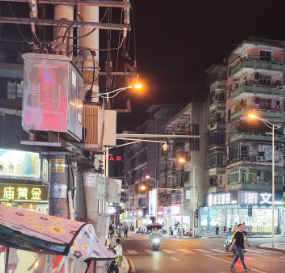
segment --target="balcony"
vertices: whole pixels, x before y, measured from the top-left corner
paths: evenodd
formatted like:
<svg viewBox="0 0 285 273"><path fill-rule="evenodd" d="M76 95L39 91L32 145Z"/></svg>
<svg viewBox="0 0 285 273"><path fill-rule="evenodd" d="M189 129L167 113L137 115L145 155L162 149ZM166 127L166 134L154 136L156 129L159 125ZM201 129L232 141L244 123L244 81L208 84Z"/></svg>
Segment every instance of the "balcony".
<svg viewBox="0 0 285 273"><path fill-rule="evenodd" d="M231 94L231 99L235 101L239 101L242 99L249 97L257 96L258 95L264 97L273 97L273 98L277 96L281 97L285 97L285 89L272 86L254 85L246 84L242 84L238 89L234 90Z"/></svg>
<svg viewBox="0 0 285 273"><path fill-rule="evenodd" d="M165 170L163 171L161 171L160 174L160 179L166 179L167 177L166 173L168 172Z"/></svg>
<svg viewBox="0 0 285 273"><path fill-rule="evenodd" d="M184 171L184 164L177 164L176 167L176 172L183 171Z"/></svg>
<svg viewBox="0 0 285 273"><path fill-rule="evenodd" d="M223 81L219 80L215 82L210 86L210 92L220 90L226 89L226 81Z"/></svg>
<svg viewBox="0 0 285 273"><path fill-rule="evenodd" d="M271 183L248 183L239 182L235 183L230 183L229 189L230 191L239 190L246 190L263 191L270 191L272 190L272 186ZM275 190L278 191L283 191L283 184L281 183L279 184L275 183Z"/></svg>
<svg viewBox="0 0 285 273"><path fill-rule="evenodd" d="M190 143L189 142L185 142L184 145L184 150L185 152L189 152L190 150Z"/></svg>
<svg viewBox="0 0 285 273"><path fill-rule="evenodd" d="M225 131L226 129L226 124L221 122L216 122L213 124L209 124L208 128L210 132L215 131Z"/></svg>
<svg viewBox="0 0 285 273"><path fill-rule="evenodd" d="M171 169L167 171L167 177L174 177L176 172L176 170L175 169Z"/></svg>
<svg viewBox="0 0 285 273"><path fill-rule="evenodd" d="M264 119L268 119L276 121L283 121L284 116L283 112L279 112L270 110L251 110L243 109L239 111L232 114L231 116L231 120L243 116L248 116L249 114L253 114L253 113L259 117Z"/></svg>
<svg viewBox="0 0 285 273"><path fill-rule="evenodd" d="M252 60L243 59L241 62L234 67L232 68L231 73L232 77L236 79L243 75L245 73L250 71L259 70L267 70L278 71L284 73L284 66L283 64L267 62L268 61Z"/></svg>
<svg viewBox="0 0 285 273"><path fill-rule="evenodd" d="M213 186L209 188L208 193L210 194L211 193L224 192L225 191L225 187L223 186Z"/></svg>
<svg viewBox="0 0 285 273"><path fill-rule="evenodd" d="M225 174L225 167L220 166L216 166L209 169L209 176L215 176L223 174Z"/></svg>
<svg viewBox="0 0 285 273"><path fill-rule="evenodd" d="M226 109L226 103L227 102L218 101L214 102L214 103L210 105L210 113L217 111L224 112Z"/></svg>
<svg viewBox="0 0 285 273"><path fill-rule="evenodd" d="M263 141L267 141L272 142L272 136L261 135L257 135L244 133L240 133L235 135L230 138L230 143L240 140ZM275 136L274 140L275 140L276 143L283 143L284 138L282 137L284 136Z"/></svg>
<svg viewBox="0 0 285 273"><path fill-rule="evenodd" d="M160 162L163 163L169 161L167 159L167 155L162 155L160 158Z"/></svg>

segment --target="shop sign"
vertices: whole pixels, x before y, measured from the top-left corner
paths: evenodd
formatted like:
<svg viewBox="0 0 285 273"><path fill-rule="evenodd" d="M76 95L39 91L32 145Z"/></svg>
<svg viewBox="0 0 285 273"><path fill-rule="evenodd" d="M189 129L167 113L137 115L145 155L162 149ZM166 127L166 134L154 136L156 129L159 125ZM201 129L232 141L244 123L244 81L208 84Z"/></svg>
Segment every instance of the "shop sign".
<svg viewBox="0 0 285 273"><path fill-rule="evenodd" d="M242 205L272 205L272 193L270 192L263 192L243 191L239 191L239 204ZM282 205L281 199L282 197L282 193L276 192L275 195L275 200L274 204L278 205Z"/></svg>
<svg viewBox="0 0 285 273"><path fill-rule="evenodd" d="M162 206L158 206L157 209L157 218L164 218L164 207Z"/></svg>
<svg viewBox="0 0 285 273"><path fill-rule="evenodd" d="M222 192L224 193L210 194L209 194L207 199L206 202L208 205L209 206L213 206L230 205L236 204L238 203L237 192Z"/></svg>
<svg viewBox="0 0 285 273"><path fill-rule="evenodd" d="M157 207L157 190L155 189L151 191L149 191L149 216L152 217L156 217Z"/></svg>
<svg viewBox="0 0 285 273"><path fill-rule="evenodd" d="M48 191L46 187L44 186L36 185L14 184L2 184L1 182L0 187L0 201L22 202L29 203L31 202L36 203L44 203L48 202Z"/></svg>
<svg viewBox="0 0 285 273"><path fill-rule="evenodd" d="M0 149L0 176L11 177L21 177L40 178L40 162L39 153L35 153L15 150L10 150Z"/></svg>
<svg viewBox="0 0 285 273"><path fill-rule="evenodd" d="M180 204L172 204L171 207L171 216L180 216Z"/></svg>

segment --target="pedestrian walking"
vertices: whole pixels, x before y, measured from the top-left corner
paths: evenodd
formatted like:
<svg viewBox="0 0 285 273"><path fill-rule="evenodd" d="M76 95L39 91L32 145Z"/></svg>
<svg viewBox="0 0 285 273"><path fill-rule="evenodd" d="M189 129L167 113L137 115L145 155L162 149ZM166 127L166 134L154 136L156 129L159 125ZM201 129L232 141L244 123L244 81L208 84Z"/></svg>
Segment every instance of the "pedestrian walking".
<svg viewBox="0 0 285 273"><path fill-rule="evenodd" d="M234 266L236 262L240 259L242 264L244 268L244 272L245 272L251 269L247 267L244 262L244 254L243 256L244 243L248 245L250 248L250 244L246 241L244 241L244 237L242 231L242 224L237 225L238 229L234 236L234 239L230 248L231 251L233 247L235 247L236 253L233 261L230 267L231 272L232 271L235 271Z"/></svg>
<svg viewBox="0 0 285 273"><path fill-rule="evenodd" d="M217 223L216 228L216 236L220 235L219 234L219 225Z"/></svg>
<svg viewBox="0 0 285 273"><path fill-rule="evenodd" d="M125 226L124 233L124 237L128 237L128 226Z"/></svg>

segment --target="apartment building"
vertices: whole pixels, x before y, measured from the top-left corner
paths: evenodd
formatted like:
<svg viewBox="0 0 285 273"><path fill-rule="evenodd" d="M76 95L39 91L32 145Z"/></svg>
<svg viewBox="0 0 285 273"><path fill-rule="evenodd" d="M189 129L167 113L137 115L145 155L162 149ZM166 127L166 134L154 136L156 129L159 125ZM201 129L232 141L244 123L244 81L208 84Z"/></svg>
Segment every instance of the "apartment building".
<svg viewBox="0 0 285 273"><path fill-rule="evenodd" d="M183 213L183 228L186 231L195 224L196 229L199 225L198 216L195 211L204 206L204 196L207 192L208 188L208 172L205 172L207 141L207 125L209 122L209 104L206 100L205 102L193 102L187 105L162 126L162 131L166 134L184 136L186 138L173 138L168 140L168 151L161 149L160 168L160 182L163 187L179 189L183 189L183 203L181 196L181 191L161 190L159 194L157 211L162 210L159 206L163 206L164 214L162 215L157 214L158 221L164 224L169 228L181 223L181 213ZM193 138L193 136L200 136L200 138ZM198 229L195 234L199 234Z"/></svg>
<svg viewBox="0 0 285 273"><path fill-rule="evenodd" d="M208 154L209 191L205 199L205 207L201 209L200 224L208 229L213 229L218 224L222 230L234 226L235 222L240 223L244 222L249 226L248 230L254 233L271 233L272 214L271 210L272 200L272 131L263 121L249 118L250 113L281 127L275 133L275 197L275 233L281 233L282 206L281 199L283 195L284 179L282 175L284 171L284 99L285 95L284 72L284 41L278 41L251 37L238 45L227 59L227 63L219 65L212 65L207 71L207 84L210 88L210 122L208 126L209 141Z"/></svg>
<svg viewBox="0 0 285 273"><path fill-rule="evenodd" d="M152 142L151 141L140 142L130 145L125 146L124 157L125 158L124 165L124 173L125 177L123 186L124 190L126 214L125 222L134 227L140 227L141 225L149 223L152 220L148 217L149 211L149 190L157 186L160 186L159 176L160 160L160 143ZM161 134L161 126L177 112L181 108L180 104L168 104L164 105L151 105L147 111L151 117L133 131L129 131L129 133L146 134ZM142 184L146 186L146 190L142 191L141 188ZM146 178L147 174L150 178ZM128 134L128 131L123 132ZM156 140L154 137L152 140Z"/></svg>

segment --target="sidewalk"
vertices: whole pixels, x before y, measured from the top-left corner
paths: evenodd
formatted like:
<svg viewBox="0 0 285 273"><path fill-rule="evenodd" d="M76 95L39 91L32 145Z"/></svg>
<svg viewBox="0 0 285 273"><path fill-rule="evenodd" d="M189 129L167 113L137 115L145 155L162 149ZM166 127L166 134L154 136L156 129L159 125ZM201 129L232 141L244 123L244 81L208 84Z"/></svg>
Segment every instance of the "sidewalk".
<svg viewBox="0 0 285 273"><path fill-rule="evenodd" d="M259 246L259 248L269 250L280 252L285 252L285 243L275 244L275 246L273 249L272 244L273 243L269 243L267 244L263 244Z"/></svg>

